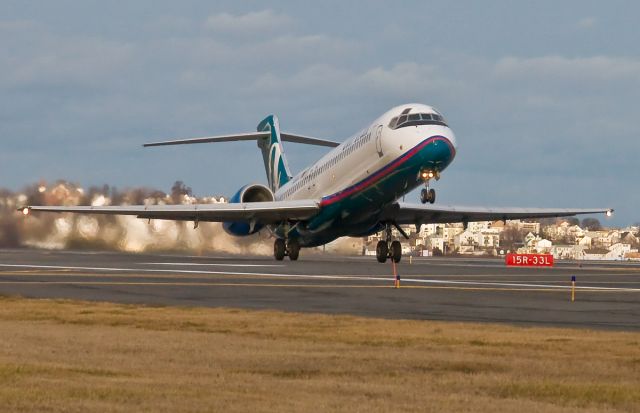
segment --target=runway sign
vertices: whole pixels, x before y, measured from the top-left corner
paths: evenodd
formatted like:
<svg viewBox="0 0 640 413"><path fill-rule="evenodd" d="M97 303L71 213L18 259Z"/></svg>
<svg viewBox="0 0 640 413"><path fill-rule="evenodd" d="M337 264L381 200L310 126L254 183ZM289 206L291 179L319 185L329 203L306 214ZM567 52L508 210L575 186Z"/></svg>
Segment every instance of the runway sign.
<svg viewBox="0 0 640 413"><path fill-rule="evenodd" d="M546 267L552 267L554 263L553 255L547 254L515 254L511 253L506 255L505 261L507 266L523 266Z"/></svg>

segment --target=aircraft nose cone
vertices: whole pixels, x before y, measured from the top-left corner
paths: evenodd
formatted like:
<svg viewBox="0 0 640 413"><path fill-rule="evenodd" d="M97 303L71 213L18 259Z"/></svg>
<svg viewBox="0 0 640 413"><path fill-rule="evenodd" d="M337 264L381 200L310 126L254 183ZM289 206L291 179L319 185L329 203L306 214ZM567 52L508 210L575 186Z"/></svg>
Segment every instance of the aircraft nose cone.
<svg viewBox="0 0 640 413"><path fill-rule="evenodd" d="M449 165L453 160L456 154L455 141L447 137L438 135L439 136L432 136L425 141L425 146L421 152L423 165L430 168L436 169L441 171Z"/></svg>

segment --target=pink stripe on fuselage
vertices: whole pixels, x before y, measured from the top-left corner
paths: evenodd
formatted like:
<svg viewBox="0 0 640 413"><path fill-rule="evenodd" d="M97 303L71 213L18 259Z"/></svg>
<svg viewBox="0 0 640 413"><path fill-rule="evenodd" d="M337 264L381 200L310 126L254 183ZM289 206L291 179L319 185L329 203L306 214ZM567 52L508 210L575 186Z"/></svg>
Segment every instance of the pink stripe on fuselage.
<svg viewBox="0 0 640 413"><path fill-rule="evenodd" d="M436 141L443 141L448 145L453 157L455 154L455 149L449 140L441 136L433 136L422 142L395 160L362 181L337 193L324 197L321 202L321 206L329 205L365 189L386 176L413 157L417 153L427 145Z"/></svg>

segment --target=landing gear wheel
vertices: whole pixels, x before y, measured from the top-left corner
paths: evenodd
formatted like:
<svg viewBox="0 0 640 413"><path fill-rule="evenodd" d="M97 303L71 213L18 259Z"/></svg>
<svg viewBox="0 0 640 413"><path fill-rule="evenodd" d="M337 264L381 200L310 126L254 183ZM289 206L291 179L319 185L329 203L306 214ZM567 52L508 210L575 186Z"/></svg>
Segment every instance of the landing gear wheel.
<svg viewBox="0 0 640 413"><path fill-rule="evenodd" d="M420 196L420 200L422 204L427 204L425 203L429 202L428 195L429 197L429 191L425 188L421 190Z"/></svg>
<svg viewBox="0 0 640 413"><path fill-rule="evenodd" d="M429 189L428 192L428 202L432 204L434 204L436 199L436 193L435 189Z"/></svg>
<svg viewBox="0 0 640 413"><path fill-rule="evenodd" d="M300 250L300 245L298 241L296 240L290 240L288 244L288 254L291 261L295 261L298 259Z"/></svg>
<svg viewBox="0 0 640 413"><path fill-rule="evenodd" d="M390 253L390 257L395 263L399 263L401 259L402 255L402 250L401 243L396 240L391 243Z"/></svg>
<svg viewBox="0 0 640 413"><path fill-rule="evenodd" d="M286 250L285 241L282 239L276 239L274 243L274 256L276 260L281 261L283 260L286 254Z"/></svg>
<svg viewBox="0 0 640 413"><path fill-rule="evenodd" d="M381 263L385 263L387 259L389 251L388 245L386 241L385 241L380 240L377 244L376 249L376 257L378 262Z"/></svg>
<svg viewBox="0 0 640 413"><path fill-rule="evenodd" d="M421 191L420 196L420 201L424 204L428 203L432 204L435 203L436 197L436 193L435 189L430 188L432 189L423 188Z"/></svg>

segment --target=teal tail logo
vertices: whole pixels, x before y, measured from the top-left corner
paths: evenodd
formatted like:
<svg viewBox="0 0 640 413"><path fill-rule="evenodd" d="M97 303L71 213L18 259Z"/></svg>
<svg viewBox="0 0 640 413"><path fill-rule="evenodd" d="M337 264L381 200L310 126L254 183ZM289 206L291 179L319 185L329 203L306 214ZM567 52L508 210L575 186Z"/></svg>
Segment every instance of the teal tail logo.
<svg viewBox="0 0 640 413"><path fill-rule="evenodd" d="M276 191L291 179L291 175L284 155L280 137L279 123L276 116L270 115L260 122L257 128L257 132L270 132L270 136L258 140L258 145L261 149L262 153L269 185L272 191Z"/></svg>

